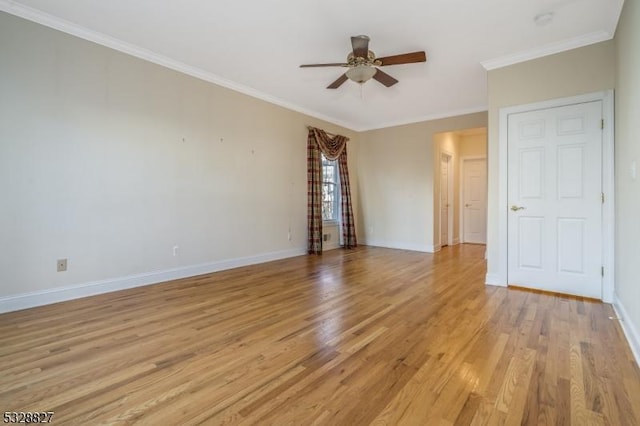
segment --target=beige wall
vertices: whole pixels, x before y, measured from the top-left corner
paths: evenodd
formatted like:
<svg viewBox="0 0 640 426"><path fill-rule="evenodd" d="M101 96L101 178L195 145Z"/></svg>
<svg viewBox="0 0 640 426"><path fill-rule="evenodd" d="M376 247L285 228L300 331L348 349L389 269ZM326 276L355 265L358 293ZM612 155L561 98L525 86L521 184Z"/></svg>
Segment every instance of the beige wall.
<svg viewBox="0 0 640 426"><path fill-rule="evenodd" d="M476 113L467 115L365 132L360 135L358 161L359 190L362 216L360 221L363 231L363 239L367 244L424 251L433 251L436 244L434 237L434 175L437 146L434 142L434 135L438 133L487 126L487 113Z"/></svg>
<svg viewBox="0 0 640 426"><path fill-rule="evenodd" d="M616 58L617 77L616 88L616 138L615 157L616 205L615 290L620 304L630 319L625 326L635 335L636 356L640 358L640 280L638 270L640 263L640 227L639 223L640 215L640 5L638 0L626 0L624 6L615 39L617 53ZM639 174L635 181L631 176L630 168L634 161Z"/></svg>
<svg viewBox="0 0 640 426"><path fill-rule="evenodd" d="M469 135L461 135L460 142L460 157L481 157L487 155L487 132L485 128L485 131L481 133Z"/></svg>
<svg viewBox="0 0 640 426"><path fill-rule="evenodd" d="M353 196L357 202L359 188L356 170L359 137L356 133L176 72L0 12L0 180L4 189L0 212L0 284L0 297L62 288L165 271L203 271L220 262L236 259L241 263L304 253L306 245L306 124L348 136ZM56 273L56 259L68 257L68 272ZM178 255L173 257L173 245L179 245ZM356 217L362 217L356 204Z"/></svg>
<svg viewBox="0 0 640 426"><path fill-rule="evenodd" d="M518 105L594 92L614 88L615 82L615 47L613 41L608 41L526 62L488 72L489 129L488 144L488 227L487 238L488 276L500 276L501 271L506 271L506 265L500 265L499 258L502 251L507 249L498 244L498 199L498 188L507 182L499 182L498 145L499 108Z"/></svg>

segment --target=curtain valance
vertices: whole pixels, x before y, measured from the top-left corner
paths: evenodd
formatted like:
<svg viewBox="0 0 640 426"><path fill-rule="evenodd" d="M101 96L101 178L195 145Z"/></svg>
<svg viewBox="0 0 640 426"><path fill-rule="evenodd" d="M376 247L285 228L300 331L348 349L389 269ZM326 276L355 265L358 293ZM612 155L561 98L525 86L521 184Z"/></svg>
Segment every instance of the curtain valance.
<svg viewBox="0 0 640 426"><path fill-rule="evenodd" d="M340 135L330 135L321 129L310 127L308 128L311 134L312 133L319 148L326 158L330 160L334 160L338 159L346 147L346 143L349 139L347 137Z"/></svg>

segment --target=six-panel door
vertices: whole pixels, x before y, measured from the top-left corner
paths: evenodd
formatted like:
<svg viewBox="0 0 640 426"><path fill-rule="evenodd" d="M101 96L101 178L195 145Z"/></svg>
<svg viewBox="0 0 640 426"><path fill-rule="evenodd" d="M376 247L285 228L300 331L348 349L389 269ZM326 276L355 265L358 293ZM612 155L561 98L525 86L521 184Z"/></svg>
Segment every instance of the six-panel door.
<svg viewBox="0 0 640 426"><path fill-rule="evenodd" d="M509 284L596 298L601 298L602 292L602 175L602 102L592 102L509 115L508 120L508 268Z"/></svg>

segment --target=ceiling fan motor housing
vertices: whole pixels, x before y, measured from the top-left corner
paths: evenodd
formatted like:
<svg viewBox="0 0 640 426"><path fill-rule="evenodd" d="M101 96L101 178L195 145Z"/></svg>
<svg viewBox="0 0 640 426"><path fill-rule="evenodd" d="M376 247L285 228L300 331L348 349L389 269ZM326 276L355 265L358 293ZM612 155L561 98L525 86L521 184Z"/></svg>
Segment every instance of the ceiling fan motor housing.
<svg viewBox="0 0 640 426"><path fill-rule="evenodd" d="M380 66L381 62L377 60L374 51L368 50L367 57L356 57L353 52L349 53L347 57L347 62L348 66L354 67L360 65L376 66Z"/></svg>

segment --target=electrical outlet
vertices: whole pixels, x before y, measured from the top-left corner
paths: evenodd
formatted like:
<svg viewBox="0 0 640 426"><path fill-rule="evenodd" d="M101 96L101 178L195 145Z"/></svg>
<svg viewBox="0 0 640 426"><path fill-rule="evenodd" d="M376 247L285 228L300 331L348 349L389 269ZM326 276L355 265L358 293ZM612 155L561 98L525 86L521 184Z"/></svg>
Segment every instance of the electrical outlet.
<svg viewBox="0 0 640 426"><path fill-rule="evenodd" d="M67 259L65 258L66 259L61 259L57 260L57 272L60 272L67 271Z"/></svg>

